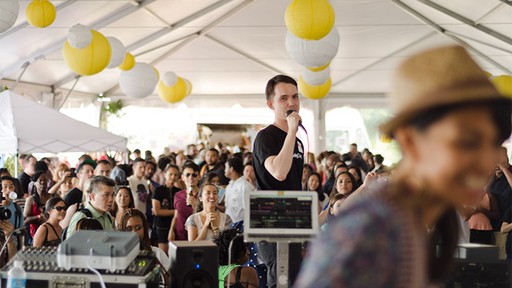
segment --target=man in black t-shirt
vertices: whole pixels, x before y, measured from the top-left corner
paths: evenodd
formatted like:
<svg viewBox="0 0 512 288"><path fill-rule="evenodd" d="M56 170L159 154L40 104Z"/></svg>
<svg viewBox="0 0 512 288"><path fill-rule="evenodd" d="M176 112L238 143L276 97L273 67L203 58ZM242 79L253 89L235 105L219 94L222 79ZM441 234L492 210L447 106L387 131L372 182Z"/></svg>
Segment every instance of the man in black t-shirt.
<svg viewBox="0 0 512 288"><path fill-rule="evenodd" d="M18 175L18 179L19 181L24 195L30 195L32 191L29 191L28 186L29 188L29 183L31 182L30 178L35 172L35 168L36 158L30 154L25 156L23 163L23 169L22 173Z"/></svg>
<svg viewBox="0 0 512 288"><path fill-rule="evenodd" d="M501 216L502 219L504 215L512 206L512 190L511 186L512 182L512 168L509 163L506 147L502 147L499 161L496 166L494 173L488 186L488 191L494 195L498 203ZM495 245L500 248L500 256L502 259L505 255L505 243L506 239L505 235L499 232L501 227L501 221L493 221L491 223L495 232Z"/></svg>
<svg viewBox="0 0 512 288"><path fill-rule="evenodd" d="M304 160L304 147L301 141L296 137L301 119L298 113L300 109L300 103L297 84L295 80L288 76L278 75L268 81L266 88L266 95L267 105L274 113L274 123L259 132L255 139L253 150L253 162L258 190L302 190L301 182ZM258 247L260 257L267 267L267 285L272 288L276 286L276 245L261 242Z"/></svg>
<svg viewBox="0 0 512 288"><path fill-rule="evenodd" d="M94 171L97 164L94 160L87 159L80 163L76 172L79 179L79 183L77 187L75 187L65 194L64 200L67 207L70 207L71 205L78 204L77 209L79 209L83 201L83 192L88 187L84 187L86 182L94 176Z"/></svg>

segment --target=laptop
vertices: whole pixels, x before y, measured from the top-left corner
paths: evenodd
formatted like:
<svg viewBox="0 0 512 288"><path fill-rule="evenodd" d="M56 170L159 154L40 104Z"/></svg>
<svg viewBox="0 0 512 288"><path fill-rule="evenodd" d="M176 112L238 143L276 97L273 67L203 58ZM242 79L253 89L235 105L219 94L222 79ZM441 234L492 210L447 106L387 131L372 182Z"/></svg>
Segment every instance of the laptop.
<svg viewBox="0 0 512 288"><path fill-rule="evenodd" d="M252 191L244 194L244 235L245 241L289 242L301 242L307 240L316 236L318 232L318 205L317 192L303 191Z"/></svg>

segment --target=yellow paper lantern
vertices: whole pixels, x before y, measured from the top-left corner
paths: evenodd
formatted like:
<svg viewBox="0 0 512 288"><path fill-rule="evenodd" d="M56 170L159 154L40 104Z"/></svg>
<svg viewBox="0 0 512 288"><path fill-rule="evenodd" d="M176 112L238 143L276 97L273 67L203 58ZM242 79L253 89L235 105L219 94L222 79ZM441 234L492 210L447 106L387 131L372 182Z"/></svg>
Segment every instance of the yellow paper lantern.
<svg viewBox="0 0 512 288"><path fill-rule="evenodd" d="M111 48L109 42L105 36L95 30L91 30L93 37L91 43L86 47L81 49L73 48L67 40L64 45L63 52L64 59L69 68L78 74L87 76L97 74L107 67L110 61L111 55Z"/></svg>
<svg viewBox="0 0 512 288"><path fill-rule="evenodd" d="M508 75L503 75L492 78L491 80L499 92L506 97L511 98L512 98L512 76Z"/></svg>
<svg viewBox="0 0 512 288"><path fill-rule="evenodd" d="M166 86L163 81L160 81L157 87L157 92L160 98L166 102L171 103L176 103L182 101L187 96L186 94L187 90L186 83L184 79L180 77L178 77L176 84L173 86Z"/></svg>
<svg viewBox="0 0 512 288"><path fill-rule="evenodd" d="M322 84L317 86L313 86L306 83L302 78L303 77L299 77L298 82L299 89L302 95L307 98L314 100L321 99L325 97L329 92L331 88L332 82L332 81L330 77L326 82Z"/></svg>
<svg viewBox="0 0 512 288"><path fill-rule="evenodd" d="M126 54L123 62L118 68L124 71L127 71L133 68L135 64L135 59L133 55L131 53L127 52Z"/></svg>
<svg viewBox="0 0 512 288"><path fill-rule="evenodd" d="M387 135L383 134L382 135L381 133L380 138L379 140L383 143L390 143L392 142L392 138Z"/></svg>
<svg viewBox="0 0 512 288"><path fill-rule="evenodd" d="M293 0L288 6L285 13L285 23L289 31L298 37L307 40L318 40L326 36L331 30L334 24L335 16L334 10L328 0Z"/></svg>
<svg viewBox="0 0 512 288"><path fill-rule="evenodd" d="M188 79L184 79L184 80L186 84L186 96L189 96L191 94L192 90L192 84Z"/></svg>
<svg viewBox="0 0 512 288"><path fill-rule="evenodd" d="M319 72L326 69L328 66L329 68L329 66L331 62L330 62L325 65L317 67L305 67L311 71L315 72Z"/></svg>
<svg viewBox="0 0 512 288"><path fill-rule="evenodd" d="M50 1L46 0L34 0L27 6L26 11L26 18L29 23L34 27L43 28L51 25L54 21L56 17L56 9L54 5Z"/></svg>

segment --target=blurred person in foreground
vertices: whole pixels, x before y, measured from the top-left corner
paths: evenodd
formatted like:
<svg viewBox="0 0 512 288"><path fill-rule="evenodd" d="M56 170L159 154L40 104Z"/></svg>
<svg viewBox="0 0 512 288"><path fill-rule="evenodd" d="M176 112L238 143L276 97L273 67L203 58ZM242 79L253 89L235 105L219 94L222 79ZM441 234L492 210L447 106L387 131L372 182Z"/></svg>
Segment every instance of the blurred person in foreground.
<svg viewBox="0 0 512 288"><path fill-rule="evenodd" d="M502 142L511 135L511 102L498 93L483 71L461 46L448 46L428 50L417 54L404 61L394 74L389 95L392 110L395 116L381 127L383 133L394 138L401 147L403 158L388 182L377 183L348 199L342 206L339 214L315 242L303 266L295 287L426 287L432 284L439 284L449 278L458 236L456 207L460 205L473 205L479 201L488 178L488 171L493 167ZM436 257L435 251L440 239L442 243Z"/></svg>

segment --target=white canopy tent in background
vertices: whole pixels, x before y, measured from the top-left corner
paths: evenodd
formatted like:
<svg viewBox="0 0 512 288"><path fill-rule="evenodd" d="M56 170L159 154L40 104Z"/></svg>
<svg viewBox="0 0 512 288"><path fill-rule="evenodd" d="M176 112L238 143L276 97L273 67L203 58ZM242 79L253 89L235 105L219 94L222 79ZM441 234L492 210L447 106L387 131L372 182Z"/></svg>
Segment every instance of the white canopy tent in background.
<svg viewBox="0 0 512 288"><path fill-rule="evenodd" d="M96 104L99 95L114 101L122 99L124 106L169 108L169 113L182 104L193 110L216 107L223 109L234 107L265 108L264 87L267 80L280 72L298 78L303 68L290 57L285 46L286 29L284 16L289 0L50 0L57 8L57 18L53 24L43 30L29 25L23 12L30 1L20 0L20 13L14 27L0 35L0 84L23 95L41 101L56 109L79 108ZM329 0L336 13L335 25L340 35L339 51L330 65L332 87L328 96L320 100L303 99L302 106L313 111L315 132L310 136L319 152L325 149L327 111L346 106L381 109L386 107L385 95L389 89L390 74L403 59L421 50L441 45L454 44L464 45L481 66L492 75L512 75L512 1L507 0ZM135 57L136 61L153 65L161 74L171 70L192 83L192 94L179 104L169 104L160 99L156 92L143 99L128 97L119 89L120 69L106 69L93 76L79 76L66 65L62 52L68 29L78 23L89 26L105 35L118 38ZM149 127L160 121L155 115L138 120ZM222 117L211 116L202 123L220 124Z"/></svg>
<svg viewBox="0 0 512 288"><path fill-rule="evenodd" d="M53 109L27 99L11 91L5 91L0 94L0 154L31 153L89 152L94 151L126 151L127 139L98 128L73 119Z"/></svg>

